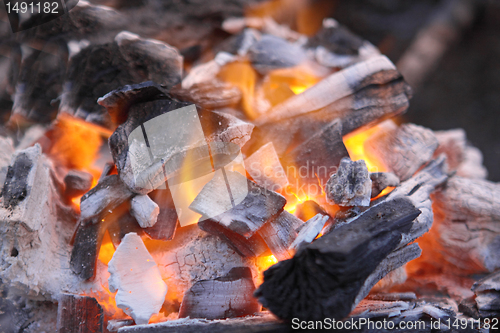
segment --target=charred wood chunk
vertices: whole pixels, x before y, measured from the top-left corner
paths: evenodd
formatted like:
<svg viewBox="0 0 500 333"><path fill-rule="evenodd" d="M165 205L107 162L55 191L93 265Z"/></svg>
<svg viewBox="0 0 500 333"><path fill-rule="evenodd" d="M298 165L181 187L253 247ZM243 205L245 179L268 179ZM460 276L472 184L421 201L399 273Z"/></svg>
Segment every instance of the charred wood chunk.
<svg viewBox="0 0 500 333"><path fill-rule="evenodd" d="M292 259L280 262L264 272L264 282L255 293L261 303L280 318L290 320L295 317L304 320L320 320L324 318L342 319L347 316L355 305L356 298L367 278L375 271L377 267L400 243L402 233L410 231L413 220L421 213L407 198L399 198L389 202L385 202L371 208L350 223L336 229L312 243L301 248Z"/></svg>
<svg viewBox="0 0 500 333"><path fill-rule="evenodd" d="M113 223L106 223L110 226L107 229L109 233L112 242L115 248L117 248L126 234L133 232L141 236L144 234L144 230L138 223L135 217L131 215L129 211L125 209L126 211L118 217L114 219ZM107 217L108 221L111 217Z"/></svg>
<svg viewBox="0 0 500 333"><path fill-rule="evenodd" d="M103 309L94 297L65 294L60 297L58 306L57 327L57 333L75 333L94 332L99 333L103 332L104 318Z"/></svg>
<svg viewBox="0 0 500 333"><path fill-rule="evenodd" d="M286 200L283 196L275 192L267 190L250 181L240 174L236 172L227 172L227 177L230 184L240 184L243 186L247 185L245 198L235 206L228 205L222 200L215 196L216 191L205 191L205 187L200 193L190 206L191 209L209 218L205 221L201 221L200 229L204 230L204 226L211 224L217 224L231 232L242 236L249 239L252 236L266 223L277 217L283 210ZM217 182L219 190L223 190L224 182ZM212 189L215 182L212 181L205 185ZM213 213L223 211L219 214Z"/></svg>
<svg viewBox="0 0 500 333"><path fill-rule="evenodd" d="M29 190L28 185L29 180L28 176L32 173L35 161L38 156L30 154L31 150L18 154L15 158L12 165L9 166L7 172L2 192L3 203L5 208L14 207L26 198Z"/></svg>
<svg viewBox="0 0 500 333"><path fill-rule="evenodd" d="M120 179L118 175L111 175L106 177L81 198L81 219L85 220L93 218L98 218L104 214L106 214L130 198L134 195Z"/></svg>
<svg viewBox="0 0 500 333"><path fill-rule="evenodd" d="M404 124L398 128L394 128L379 132L364 145L367 153L377 157L384 162L391 171L403 181L409 179L420 168L431 160L434 153L438 146L438 142L433 132L429 129L412 124Z"/></svg>
<svg viewBox="0 0 500 333"><path fill-rule="evenodd" d="M298 46L294 45L283 39L272 35L264 35L261 39L252 45L248 51L250 59L254 68L262 74L264 74L274 69L296 66L306 59L306 55L304 50Z"/></svg>
<svg viewBox="0 0 500 333"><path fill-rule="evenodd" d="M70 170L64 178L64 182L66 186L65 191L65 196L69 198L80 196L87 192L91 188L93 177L92 175L86 172L75 170Z"/></svg>
<svg viewBox="0 0 500 333"><path fill-rule="evenodd" d="M174 87L170 92L171 95L182 100L189 101L208 109L214 109L236 105L241 100L242 94L239 88L229 83L228 83L215 79L209 82L205 82L194 84L188 89L176 88Z"/></svg>
<svg viewBox="0 0 500 333"><path fill-rule="evenodd" d="M500 272L496 272L485 277L478 281L473 285L472 290L476 295L475 301L480 312L483 315L491 316L500 314Z"/></svg>
<svg viewBox="0 0 500 333"><path fill-rule="evenodd" d="M321 185L326 184L331 175L336 169L340 163L341 159L349 156L342 139L342 125L340 120L334 120L319 132L310 137L309 139L295 148L283 158L284 163L288 169L295 167L297 171L293 173L295 177L299 176L297 181L316 185Z"/></svg>
<svg viewBox="0 0 500 333"><path fill-rule="evenodd" d="M346 28L335 22L337 24L331 24L326 27L324 23L323 26L313 37L309 38L306 47L309 48L314 48L321 46L334 54L343 55L358 55L358 51L364 42L361 38L354 34Z"/></svg>
<svg viewBox="0 0 500 333"><path fill-rule="evenodd" d="M169 189L158 189L150 193L151 198L158 204L160 210L155 225L151 227L143 229L152 239L161 240L171 240L174 236L178 221L178 216Z"/></svg>
<svg viewBox="0 0 500 333"><path fill-rule="evenodd" d="M323 215L319 214L314 217L306 222L300 229L298 233L297 237L290 246L290 250L295 250L299 249L302 245L310 243L319 235L323 228L326 222L328 221L329 217L328 215Z"/></svg>
<svg viewBox="0 0 500 333"><path fill-rule="evenodd" d="M388 187L394 187L398 186L400 182L398 177L394 174L390 172L376 172L374 173L370 173L370 178L372 182L371 194L371 198L378 196L382 191Z"/></svg>
<svg viewBox="0 0 500 333"><path fill-rule="evenodd" d="M287 186L289 182L272 142L269 142L261 147L254 153L245 160L245 166L246 170L257 184L269 190L277 191Z"/></svg>
<svg viewBox="0 0 500 333"><path fill-rule="evenodd" d="M293 215L285 211L283 211L277 218L265 224L258 230L258 234L262 237L274 256L279 260L285 260L291 258L293 255L293 250L289 250L290 247L297 237L297 233L296 229L300 228L305 223Z"/></svg>
<svg viewBox="0 0 500 333"><path fill-rule="evenodd" d="M139 195L132 198L131 203L131 213L136 219L140 226L143 228L153 227L156 223L160 210L158 205L147 195Z"/></svg>
<svg viewBox="0 0 500 333"><path fill-rule="evenodd" d="M102 223L91 223L79 224L74 240L74 246L71 253L70 266L73 273L83 280L90 280L94 278L96 269L98 254L104 234L104 230Z"/></svg>
<svg viewBox="0 0 500 333"><path fill-rule="evenodd" d="M260 311L261 306L253 296L255 289L250 269L246 267L236 267L231 269L227 275L213 280L204 280L196 282L186 293L183 299L179 313L179 318L185 318L187 317L194 318L219 319L241 317L253 314Z"/></svg>
<svg viewBox="0 0 500 333"><path fill-rule="evenodd" d="M327 199L332 204L337 204L341 206L369 206L371 195L372 182L369 176L369 173L364 160L352 161L348 158L343 158L336 173L330 177L325 188Z"/></svg>
<svg viewBox="0 0 500 333"><path fill-rule="evenodd" d="M307 221L309 220L318 214L324 215L328 215L325 209L316 202L317 201L312 200L308 200L297 205L295 213L297 217L303 221ZM304 225L304 224L299 227L296 231L299 232L300 230Z"/></svg>

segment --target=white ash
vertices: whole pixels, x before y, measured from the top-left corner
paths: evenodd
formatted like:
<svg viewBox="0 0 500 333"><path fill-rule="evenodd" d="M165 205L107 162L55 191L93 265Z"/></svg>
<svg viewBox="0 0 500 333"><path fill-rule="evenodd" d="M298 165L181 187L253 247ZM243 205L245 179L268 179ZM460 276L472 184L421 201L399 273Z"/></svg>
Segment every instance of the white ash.
<svg viewBox="0 0 500 333"><path fill-rule="evenodd" d="M131 214L134 216L141 227L144 228L152 227L156 224L159 213L160 212L159 207L148 195L136 195L131 201Z"/></svg>

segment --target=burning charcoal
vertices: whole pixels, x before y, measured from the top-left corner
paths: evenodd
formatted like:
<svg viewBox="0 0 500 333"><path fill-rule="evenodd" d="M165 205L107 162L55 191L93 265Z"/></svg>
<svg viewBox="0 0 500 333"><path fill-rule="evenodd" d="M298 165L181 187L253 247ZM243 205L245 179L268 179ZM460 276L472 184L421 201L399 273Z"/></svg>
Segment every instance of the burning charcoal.
<svg viewBox="0 0 500 333"><path fill-rule="evenodd" d="M121 53L131 68L136 71L147 71L148 79L168 87L168 88L180 83L182 74L183 59L180 55L177 49L163 42L152 39L144 39L137 35L124 30L115 37L115 42L117 43Z"/></svg>
<svg viewBox="0 0 500 333"><path fill-rule="evenodd" d="M368 154L375 156L384 162L391 171L403 181L408 179L420 168L425 164L430 161L434 153L438 146L438 142L432 131L423 127L412 124L404 124L398 128L391 129L386 132L380 132L376 134L369 140L365 144L365 149Z"/></svg>
<svg viewBox="0 0 500 333"><path fill-rule="evenodd" d="M326 222L328 221L329 217L328 215L323 215L319 214L314 217L306 222L299 232L297 237L290 246L290 250L298 250L302 245L311 243L321 232Z"/></svg>
<svg viewBox="0 0 500 333"><path fill-rule="evenodd" d="M158 267L153 258L149 253L141 239L136 233L128 233L121 242L108 265L108 270L110 274L109 282L110 292L119 291L116 295L116 305L133 318L136 324L147 324L151 316L159 312L164 302L167 291L167 286L163 281Z"/></svg>
<svg viewBox="0 0 500 333"><path fill-rule="evenodd" d="M195 283L186 293L183 299L179 312L179 318L195 318L218 319L241 317L253 314L260 311L261 307L253 296L255 288L250 269L246 267L236 267L231 269L227 275L211 280L202 280Z"/></svg>
<svg viewBox="0 0 500 333"><path fill-rule="evenodd" d="M124 205L124 207L120 207L117 209L115 209L115 213L119 210L123 210L123 212L116 214L117 216L112 223L105 223L109 226L107 229L112 242L115 248L118 247L124 237L129 233L135 233L140 236L144 236L144 230L138 223L135 217L131 215L130 211L128 209L128 205ZM107 220L111 219L107 216Z"/></svg>
<svg viewBox="0 0 500 333"><path fill-rule="evenodd" d="M446 154L448 167L452 170L456 170L463 161L465 157L465 151L467 143L466 132L462 129L451 129L453 130L439 131L435 131L434 133L438 141L439 145L434 154L435 158L436 157L443 153Z"/></svg>
<svg viewBox="0 0 500 333"><path fill-rule="evenodd" d="M389 172L377 172L375 173L370 173L370 178L372 182L371 194L371 198L378 196L382 191L388 187L394 187L398 186L400 182L398 177L394 174Z"/></svg>
<svg viewBox="0 0 500 333"><path fill-rule="evenodd" d="M201 83L192 85L189 89L185 89L173 88L170 92L171 95L179 99L192 102L204 108L211 109L215 109L233 105L236 105L241 99L242 95L240 89L228 83L223 82L216 79L214 79L209 82Z"/></svg>
<svg viewBox="0 0 500 333"><path fill-rule="evenodd" d="M457 175L467 178L480 179L486 179L488 173L487 169L483 166L483 157L482 153L478 148L467 145L465 149L465 153L464 160L459 166L457 171Z"/></svg>
<svg viewBox="0 0 500 333"><path fill-rule="evenodd" d="M71 248L68 244L74 229L74 216L68 214L58 191L54 183L54 170L51 162L42 154L40 144L17 152L13 156L0 201L4 202L0 208L0 232L2 241L0 243L0 278L3 284L10 287L8 292L17 295L21 295L25 298L39 300L50 300L57 299L61 294L62 290L71 290L77 282L68 266Z"/></svg>
<svg viewBox="0 0 500 333"><path fill-rule="evenodd" d="M285 260L291 258L293 255L293 251L289 250L297 236L296 229L300 228L305 223L293 215L285 211L284 211L275 219L266 223L260 228L258 232L269 248L274 256L279 260Z"/></svg>
<svg viewBox="0 0 500 333"><path fill-rule="evenodd" d="M245 160L245 164L246 170L255 182L259 185L269 190L278 191L283 188L284 188L289 184L288 179L277 155L272 142L269 142L260 148Z"/></svg>
<svg viewBox="0 0 500 333"><path fill-rule="evenodd" d="M391 82L396 79L399 75L394 75L395 67L389 59L384 56L378 56L357 64L335 73L324 79L314 86L276 106L265 115L258 120L258 126L268 122L281 120L297 116L321 109L348 96L355 95L371 84L378 84ZM334 120L329 117L329 121ZM384 99L388 98L384 95Z"/></svg>
<svg viewBox="0 0 500 333"><path fill-rule="evenodd" d="M219 52L214 59L201 65L194 67L189 73L182 81L181 85L183 89L189 89L195 85L204 83L209 82L215 79L221 68L223 66L227 64L236 60L236 57L226 52Z"/></svg>
<svg viewBox="0 0 500 333"><path fill-rule="evenodd" d="M92 175L86 172L75 170L70 170L64 178L64 182L66 186L65 191L65 196L71 198L77 197L82 195L88 191L91 188L93 177Z"/></svg>
<svg viewBox="0 0 500 333"><path fill-rule="evenodd" d="M362 300L352 312L350 316L355 318L358 317L367 318L394 317L400 315L404 311L412 309L414 305L408 302L401 300L388 301L376 300Z"/></svg>
<svg viewBox="0 0 500 333"><path fill-rule="evenodd" d="M369 206L370 202L372 183L364 160L352 161L348 158L343 158L340 162L338 170L334 175L332 175L326 184L325 190L328 201L332 204L337 204L341 206Z"/></svg>
<svg viewBox="0 0 500 333"><path fill-rule="evenodd" d="M58 305L57 328L57 333L78 333L86 331L90 332L103 333L104 318L103 309L94 297L65 294L59 299Z"/></svg>
<svg viewBox="0 0 500 333"><path fill-rule="evenodd" d="M178 222L178 217L173 201L172 196L169 189L158 189L150 193L151 198L158 204L160 210L158 215L156 224L152 227L146 228L144 230L152 239L161 240L171 240L174 236L175 232Z"/></svg>
<svg viewBox="0 0 500 333"><path fill-rule="evenodd" d="M160 210L157 204L146 195L139 195L134 197L131 201L131 213L136 219L139 224L142 228L147 228L152 227L156 224L157 220Z"/></svg>
<svg viewBox="0 0 500 333"><path fill-rule="evenodd" d="M316 185L321 185L326 183L330 177L332 170L338 166L342 158L349 156L342 140L342 126L340 120L335 120L327 126L291 151L283 160L287 168L294 167L299 170L299 177L298 181Z"/></svg>
<svg viewBox="0 0 500 333"><path fill-rule="evenodd" d="M473 285L472 290L476 295L475 302L476 300L477 307L482 313L482 314L490 316L496 314L497 316L500 312L500 271L489 275L482 279L478 281Z"/></svg>
<svg viewBox="0 0 500 333"><path fill-rule="evenodd" d="M346 317L357 304L355 301L360 290L368 277L375 271L377 267L400 243L401 234L410 230L413 220L421 213L407 198L398 198L391 201L385 202L371 208L350 223L342 226L312 243L301 248L292 259L280 262L264 272L264 282L255 293L262 305L270 309L274 314L283 319L320 320L327 318L341 319Z"/></svg>
<svg viewBox="0 0 500 333"><path fill-rule="evenodd" d="M8 171L8 167L10 163L12 154L14 153L14 149L12 139L3 137L0 136L0 192L4 185L5 179L6 176Z"/></svg>
<svg viewBox="0 0 500 333"><path fill-rule="evenodd" d="M106 177L81 198L81 219L86 220L94 218L98 218L109 211L111 211L116 207L130 198L134 195L121 181L118 175L111 175Z"/></svg>
<svg viewBox="0 0 500 333"><path fill-rule="evenodd" d="M177 50L160 41L140 38L136 35L126 32L122 32L116 36L113 43L89 46L71 58L68 71L68 75L64 93L61 101L60 110L84 118L92 114L100 116L104 120L106 115L104 109L96 103L97 99L111 91L127 84L132 84L150 80L154 80L169 87L179 82L182 68L182 59ZM113 71L108 70L113 67Z"/></svg>
<svg viewBox="0 0 500 333"><path fill-rule="evenodd" d="M420 264L429 264L451 274L463 275L487 272L492 272L500 268L499 248L500 230L499 226L500 216L500 187L496 184L485 180L471 179L453 176L447 182L445 187L434 194L433 199L434 216L436 220L430 232L422 237L423 256L419 258Z"/></svg>
<svg viewBox="0 0 500 333"><path fill-rule="evenodd" d="M324 215L328 215L325 209L319 205L316 201L312 200L308 200L301 203L296 206L296 211L295 213L297 217L303 221L307 221L309 220L318 214ZM296 230L298 232L300 232L300 228L303 228L304 224Z"/></svg>
<svg viewBox="0 0 500 333"><path fill-rule="evenodd" d="M281 38L270 35L263 35L259 41L255 43L249 48L248 53L251 61L254 68L262 74L265 74L274 69L296 66L306 59L306 55L303 49Z"/></svg>
<svg viewBox="0 0 500 333"><path fill-rule="evenodd" d="M133 326L135 325L133 320L131 319L121 319L123 320L118 319L116 320L108 320L107 325L107 330L110 332L117 332L120 328L129 326Z"/></svg>

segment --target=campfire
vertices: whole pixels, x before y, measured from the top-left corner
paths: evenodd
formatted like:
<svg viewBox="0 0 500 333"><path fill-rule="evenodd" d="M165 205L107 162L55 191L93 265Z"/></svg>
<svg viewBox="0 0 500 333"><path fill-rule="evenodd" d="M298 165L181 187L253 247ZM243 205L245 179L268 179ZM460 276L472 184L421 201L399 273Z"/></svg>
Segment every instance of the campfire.
<svg viewBox="0 0 500 333"><path fill-rule="evenodd" d="M154 5L114 9L81 1L65 15L24 32L4 48L6 71L19 73L17 80L0 86L12 101L4 136L0 137L0 224L1 242L0 275L6 302L17 308L29 308L33 315L31 331L85 332L236 331L245 329L252 332L298 328L327 328L326 318L337 325L370 320L376 329L413 325L422 331L448 328L457 321L475 329L495 327L500 309L500 255L500 187L486 179L480 151L469 144L462 129L436 132L413 123L400 123L413 91L390 60L338 22L311 9L298 22L315 19L318 27L298 25L299 33L269 17L277 1L251 7L245 17L227 17L204 51L187 45L181 50L169 44L168 36L151 32L150 26L127 27L127 16L137 10L138 22L152 14Z"/></svg>

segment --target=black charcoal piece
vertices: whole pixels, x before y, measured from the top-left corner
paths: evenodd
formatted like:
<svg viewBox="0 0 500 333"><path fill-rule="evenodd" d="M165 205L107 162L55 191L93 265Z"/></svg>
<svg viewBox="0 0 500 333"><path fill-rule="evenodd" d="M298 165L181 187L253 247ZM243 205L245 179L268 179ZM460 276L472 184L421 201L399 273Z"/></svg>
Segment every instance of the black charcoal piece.
<svg viewBox="0 0 500 333"><path fill-rule="evenodd" d="M291 258L294 254L293 250L288 249L295 240L298 234L296 230L305 224L303 221L284 210L277 218L263 225L258 231L259 234L267 245L274 256L279 260L285 260Z"/></svg>
<svg viewBox="0 0 500 333"><path fill-rule="evenodd" d="M314 48L321 46L333 53L340 55L358 55L358 51L364 42L361 38L351 32L343 26L337 24L337 26L324 27L318 31L315 35L308 40L306 47L310 48Z"/></svg>
<svg viewBox="0 0 500 333"><path fill-rule="evenodd" d="M332 175L326 184L325 189L327 200L332 204L337 204L341 206L369 206L371 195L372 182L369 176L369 173L364 160L352 161L348 158L343 158L340 163L336 173Z"/></svg>
<svg viewBox="0 0 500 333"><path fill-rule="evenodd" d="M58 304L57 319L57 333L72 333L89 332L102 333L104 328L104 316L103 309L94 297L65 294L60 297Z"/></svg>
<svg viewBox="0 0 500 333"><path fill-rule="evenodd" d="M64 178L64 182L66 186L65 191L65 195L70 198L72 198L83 195L85 193L91 188L93 177L92 175L86 172L75 170L70 170Z"/></svg>
<svg viewBox="0 0 500 333"><path fill-rule="evenodd" d="M305 320L321 320L325 318L343 319L354 309L356 298L367 278L375 271L377 267L400 243L402 233L409 232L413 221L421 212L406 198L399 198L391 201L382 203L368 210L350 223L338 228L309 245L302 247L292 259L280 262L264 272L264 282L255 293L261 303L281 319L291 320L296 317Z"/></svg>
<svg viewBox="0 0 500 333"><path fill-rule="evenodd" d="M152 199L157 203L160 209L160 212L157 218L157 221L153 227L143 229L143 231L149 235L152 239L170 241L174 236L178 223L178 216L173 201L172 196L169 189L158 189L149 194Z"/></svg>
<svg viewBox="0 0 500 333"><path fill-rule="evenodd" d="M3 198L4 206L5 208L14 207L20 202L24 200L28 194L28 177L33 167L33 161L27 153L21 153L16 158L13 165L9 165L7 172L1 195Z"/></svg>
<svg viewBox="0 0 500 333"><path fill-rule="evenodd" d="M203 280L196 282L185 294L179 312L179 318L184 318L188 317L193 318L220 319L239 317L256 314L255 313L260 311L261 306L253 296L255 288L250 269L246 267L235 267L230 270L226 276L210 280Z"/></svg>

